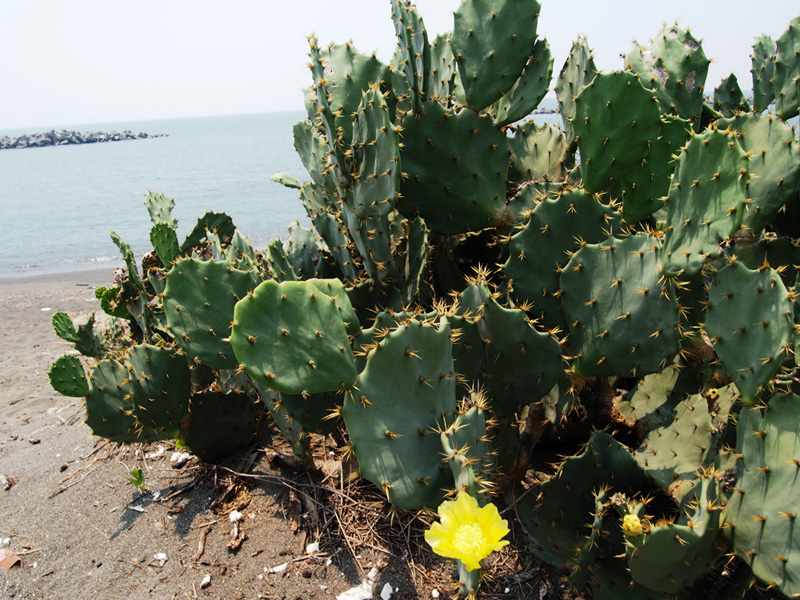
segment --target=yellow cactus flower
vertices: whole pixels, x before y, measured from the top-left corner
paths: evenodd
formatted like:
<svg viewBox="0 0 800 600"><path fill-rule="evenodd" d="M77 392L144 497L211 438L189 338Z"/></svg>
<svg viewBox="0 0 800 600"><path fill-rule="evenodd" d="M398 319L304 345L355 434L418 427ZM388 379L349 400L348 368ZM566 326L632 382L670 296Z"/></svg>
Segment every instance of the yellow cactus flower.
<svg viewBox="0 0 800 600"><path fill-rule="evenodd" d="M497 507L490 503L480 508L476 499L465 492L461 492L455 501L446 501L441 504L437 511L441 521L433 524L429 530L425 532L424 537L435 553L441 556L460 560L469 571L480 569L480 561L494 551L498 550L510 542L501 539L509 533L508 522L501 519Z"/></svg>
<svg viewBox="0 0 800 600"><path fill-rule="evenodd" d="M623 532L627 537L637 537L643 533L643 528L639 517L634 514L626 514L623 518L622 526Z"/></svg>

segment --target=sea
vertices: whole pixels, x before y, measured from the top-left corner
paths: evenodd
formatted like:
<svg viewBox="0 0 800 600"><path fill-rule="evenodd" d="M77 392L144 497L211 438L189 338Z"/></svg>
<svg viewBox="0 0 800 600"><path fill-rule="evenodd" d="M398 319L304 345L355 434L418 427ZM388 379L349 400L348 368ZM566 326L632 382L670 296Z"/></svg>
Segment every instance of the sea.
<svg viewBox="0 0 800 600"><path fill-rule="evenodd" d="M206 211L226 212L255 248L263 248L275 237L286 237L286 227L298 220L309 227L298 193L269 179L277 171L289 172L303 182L309 177L294 149L292 125L306 117L304 111L293 112L128 122L80 124L55 128L80 131L132 131L167 135L163 137L115 142L0 150L0 213L4 231L0 237L0 278L117 266L121 257L108 232L115 231L139 256L151 250L149 235L152 224L143 200L149 190L175 199L174 214L178 221L178 236L181 241ZM0 135L16 136L47 131L53 128L0 129Z"/></svg>
<svg viewBox="0 0 800 600"><path fill-rule="evenodd" d="M119 252L108 234L114 231L140 256L152 249L148 236L152 225L143 199L150 190L174 198L179 240L183 239L207 210L230 214L240 233L248 237L254 248L261 249L278 236L286 240L288 226L298 221L304 226L310 226L296 190L288 189L269 179L275 172L287 172L304 182L309 177L293 147L292 125L306 118L304 111L293 112L61 126L55 130L119 132L127 130L167 136L116 142L0 150L0 213L3 231L0 237L0 279L122 265ZM16 136L48 131L53 127L0 130L0 135ZM537 121L561 122L558 115L536 116Z"/></svg>

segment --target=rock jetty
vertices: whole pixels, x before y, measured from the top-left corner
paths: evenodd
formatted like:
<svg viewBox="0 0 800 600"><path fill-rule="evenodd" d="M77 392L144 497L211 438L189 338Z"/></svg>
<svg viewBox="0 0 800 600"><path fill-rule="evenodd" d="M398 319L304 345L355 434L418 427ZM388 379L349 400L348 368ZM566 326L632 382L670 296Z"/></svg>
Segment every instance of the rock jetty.
<svg viewBox="0 0 800 600"><path fill-rule="evenodd" d="M59 132L52 130L48 132L24 135L18 137L0 136L0 149L26 148L78 144L83 144L165 137L167 134L149 134L141 132L137 135L128 130L119 133L115 131L109 133L103 132L80 132L63 130Z"/></svg>

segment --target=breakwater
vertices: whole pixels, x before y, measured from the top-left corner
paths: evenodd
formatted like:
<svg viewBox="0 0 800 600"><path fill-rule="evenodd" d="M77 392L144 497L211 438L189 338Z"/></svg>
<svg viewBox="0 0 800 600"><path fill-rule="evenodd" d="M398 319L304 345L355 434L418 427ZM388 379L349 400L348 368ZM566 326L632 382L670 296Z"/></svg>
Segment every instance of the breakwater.
<svg viewBox="0 0 800 600"><path fill-rule="evenodd" d="M84 132L63 130L59 132L52 130L48 132L23 135L16 137L0 136L0 149L16 149L51 146L98 143L163 137L167 134L149 134L141 132L137 134L127 130L122 132Z"/></svg>

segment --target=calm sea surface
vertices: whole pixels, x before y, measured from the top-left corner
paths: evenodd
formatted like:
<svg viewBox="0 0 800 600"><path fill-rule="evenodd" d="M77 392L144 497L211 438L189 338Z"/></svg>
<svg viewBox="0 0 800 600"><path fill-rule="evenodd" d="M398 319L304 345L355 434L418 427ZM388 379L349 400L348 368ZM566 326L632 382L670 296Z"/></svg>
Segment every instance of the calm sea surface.
<svg viewBox="0 0 800 600"><path fill-rule="evenodd" d="M149 239L151 222L143 202L147 191L159 192L175 199L179 241L183 239L207 210L226 212L255 248L264 248L274 237L286 235L286 227L297 219L309 226L297 192L269 180L276 171L287 171L302 181L309 178L293 147L292 125L306 116L301 112L167 120L73 125L64 128L72 131L126 131L169 134L162 138L69 146L0 150L0 214L4 230L0 238L0 278L116 265L121 259L108 234L112 229L140 255L151 250ZM1 130L0 135L30 134L51 129ZM537 121L561 122L559 115L536 116Z"/></svg>
<svg viewBox="0 0 800 600"><path fill-rule="evenodd" d="M167 133L168 137L142 140L0 151L0 210L4 231L0 238L0 278L99 266L119 261L119 254L108 234L113 229L139 254L150 251L149 234L151 223L143 201L148 189L175 198L179 240L189 233L199 217L209 210L228 213L255 247L264 247L272 238L284 234L287 224L306 217L296 190L289 190L269 179L277 171L288 171L302 181L308 177L293 147L292 124L306 117L302 112L135 122L74 125L65 129L85 131L142 131L150 134ZM0 135L32 134L46 129L0 130Z"/></svg>

